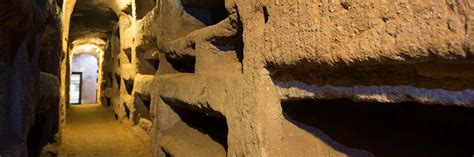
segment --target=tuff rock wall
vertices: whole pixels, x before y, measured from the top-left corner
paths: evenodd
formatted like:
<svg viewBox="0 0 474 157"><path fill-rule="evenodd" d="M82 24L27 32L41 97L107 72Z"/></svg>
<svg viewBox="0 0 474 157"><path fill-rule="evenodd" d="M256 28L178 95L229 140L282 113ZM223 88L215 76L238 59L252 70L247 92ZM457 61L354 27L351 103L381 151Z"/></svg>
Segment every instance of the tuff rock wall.
<svg viewBox="0 0 474 157"><path fill-rule="evenodd" d="M12 143L1 143L0 151L12 154L24 152L29 128L35 125L32 119L42 111L59 111L48 108L37 109L41 100L56 100L57 95L40 96L44 84L55 82L60 75L60 119L64 119L68 98L68 84L71 50L83 44L92 44L102 50L99 79L99 103L112 107L117 120L133 127L141 137L148 140L156 156L469 156L473 154L474 108L474 58L473 2L466 0L407 0L391 1L369 0L298 0L294 1L270 0L148 0L95 1L67 0L62 3L62 38L57 44L42 44L53 40L40 40L60 33L47 28L43 32L35 29L47 26L37 12L50 11L47 15L58 15L59 9L55 3L26 1L2 3L2 17L16 17L3 19L1 42L1 91L0 138ZM61 74L56 70L61 60ZM56 8L56 12L52 12L46 8Z"/></svg>
<svg viewBox="0 0 474 157"><path fill-rule="evenodd" d="M59 127L59 83L58 79L59 73L59 67L61 55L60 34L61 29L60 20L60 11L61 1L50 1L6 0L0 3L0 71L0 156L37 156L45 144L55 141L55 135L58 131Z"/></svg>
<svg viewBox="0 0 474 157"><path fill-rule="evenodd" d="M474 3L468 0L450 1L433 0L400 1L356 0L247 1L231 0L145 0L126 3L119 15L118 23L109 37L104 75L105 88L102 102L113 107L118 120L130 122L151 136L152 146L157 156L351 156L390 156L411 155L416 156L426 154L423 149L438 150L432 154L445 155L468 155L474 149L466 142L474 137L467 132L474 130L472 118L474 102L473 33ZM456 139L458 147L451 147L448 139ZM410 140L419 142L426 147L412 146ZM354 119L353 124L342 119ZM377 141L377 137L386 141Z"/></svg>

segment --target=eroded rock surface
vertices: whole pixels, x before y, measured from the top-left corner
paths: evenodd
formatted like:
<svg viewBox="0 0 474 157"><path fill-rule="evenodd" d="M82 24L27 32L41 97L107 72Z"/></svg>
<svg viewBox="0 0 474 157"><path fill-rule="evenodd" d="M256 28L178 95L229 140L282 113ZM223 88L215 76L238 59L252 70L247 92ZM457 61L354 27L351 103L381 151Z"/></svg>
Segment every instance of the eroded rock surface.
<svg viewBox="0 0 474 157"><path fill-rule="evenodd" d="M0 70L0 139L9 143L0 143L0 155L25 156L28 133L38 126L49 126L41 137L48 137L57 129L50 120L59 117L59 123L65 120L69 99L69 81L72 56L84 53L93 54L98 60L98 104L110 107L117 121L139 131L140 137L149 138L154 156L436 156L469 156L474 154L472 146L474 126L471 120L474 104L474 2L467 0L407 0L391 1L369 0L306 0L284 1L254 0L131 0L109 1L73 0L37 2L11 0L1 4ZM92 47L94 51L79 51L82 46Z"/></svg>

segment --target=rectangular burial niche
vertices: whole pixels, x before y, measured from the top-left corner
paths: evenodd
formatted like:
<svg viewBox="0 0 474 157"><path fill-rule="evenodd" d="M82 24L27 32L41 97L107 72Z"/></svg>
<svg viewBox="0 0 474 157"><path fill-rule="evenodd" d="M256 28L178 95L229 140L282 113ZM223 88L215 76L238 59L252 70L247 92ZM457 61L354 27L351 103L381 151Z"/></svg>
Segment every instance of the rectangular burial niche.
<svg viewBox="0 0 474 157"><path fill-rule="evenodd" d="M195 57L187 56L185 56L179 59L175 59L171 57L167 56L166 55L166 60L170 63L174 70L175 70L182 73L194 73L195 71L195 67L196 61Z"/></svg>
<svg viewBox="0 0 474 157"><path fill-rule="evenodd" d="M134 94L136 95L136 99L137 97L143 104L145 108L149 111L150 111L150 107L151 103L150 100L151 100L150 96L146 96L141 94L136 93L138 94Z"/></svg>
<svg viewBox="0 0 474 157"><path fill-rule="evenodd" d="M242 31L243 26L242 23L239 18L235 23L237 28L236 27L237 32L235 36L229 37L214 37L211 41L212 44L215 48L224 53L233 52L235 51L237 58L241 64L244 58L243 53L243 44L244 46L243 39L243 29Z"/></svg>
<svg viewBox="0 0 474 157"><path fill-rule="evenodd" d="M155 52L148 50L148 51L144 49L137 47L137 54L138 58L140 61L140 73L154 75L157 71L159 67L160 61L158 57L153 56L153 53Z"/></svg>
<svg viewBox="0 0 474 157"><path fill-rule="evenodd" d="M160 61L158 58L145 58L145 61L155 69L155 72L158 70Z"/></svg>
<svg viewBox="0 0 474 157"><path fill-rule="evenodd" d="M365 150L377 156L399 157L400 156L408 157L431 156L472 156L474 153L474 109L454 106L428 105L413 102L395 103L357 102L347 99L335 99L333 100L302 100L282 102L282 107L286 118L293 123L310 132L317 136L313 127L320 130L339 143L349 147Z"/></svg>
<svg viewBox="0 0 474 157"><path fill-rule="evenodd" d="M197 19L203 23L208 26L216 24L228 17L228 13L225 7L225 1L223 0L206 0L202 1L190 0L181 0L185 12Z"/></svg>
<svg viewBox="0 0 474 157"><path fill-rule="evenodd" d="M223 115L220 115L220 113L212 113L208 114L183 107L183 105L170 105L171 109L180 117L182 121L188 125L188 126L193 128L204 134L209 135L214 141L218 143L224 147L225 151L227 151L228 146L227 144L228 128L226 120ZM166 105L171 103L165 101Z"/></svg>
<svg viewBox="0 0 474 157"><path fill-rule="evenodd" d="M271 79L285 82L296 81L310 85L323 86L328 85L336 87L371 86L407 86L415 88L440 89L450 91L461 91L474 88L474 74L472 68L474 64L470 63L435 63L431 62L411 63L399 63L395 64L389 63L378 63L363 65L355 65L335 66L333 67L321 64L312 63L307 61L301 61L297 63L289 65L283 65L279 63L267 63L267 68L271 74Z"/></svg>
<svg viewBox="0 0 474 157"><path fill-rule="evenodd" d="M151 120L150 106L151 104L150 100L151 100L150 96L143 95L138 93L135 93L135 99L136 110L140 116L140 117L145 118L149 120Z"/></svg>

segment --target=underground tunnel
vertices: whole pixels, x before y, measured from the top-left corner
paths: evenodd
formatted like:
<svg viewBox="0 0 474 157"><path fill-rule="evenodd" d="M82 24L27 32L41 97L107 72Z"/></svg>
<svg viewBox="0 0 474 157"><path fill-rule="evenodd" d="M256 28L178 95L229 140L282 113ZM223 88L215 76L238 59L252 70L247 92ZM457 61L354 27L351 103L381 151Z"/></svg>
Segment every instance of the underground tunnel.
<svg viewBox="0 0 474 157"><path fill-rule="evenodd" d="M469 0L428 1L424 0L403 1L353 0L316 1L156 0L2 0L0 7L0 157L111 156L117 157L142 156L148 157L227 156L389 156L474 156L474 56L474 3Z"/></svg>

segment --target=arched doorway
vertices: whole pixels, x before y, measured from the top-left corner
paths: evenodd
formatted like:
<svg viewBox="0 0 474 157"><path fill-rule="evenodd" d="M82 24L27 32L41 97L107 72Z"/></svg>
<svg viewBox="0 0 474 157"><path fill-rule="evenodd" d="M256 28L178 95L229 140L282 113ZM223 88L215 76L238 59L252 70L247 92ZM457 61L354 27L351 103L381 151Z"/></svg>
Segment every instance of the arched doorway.
<svg viewBox="0 0 474 157"><path fill-rule="evenodd" d="M71 76L70 91L70 104L95 104L97 99L98 74L99 67L98 64L98 58L92 54L84 53L79 53L73 55L72 62L71 70L72 72Z"/></svg>

